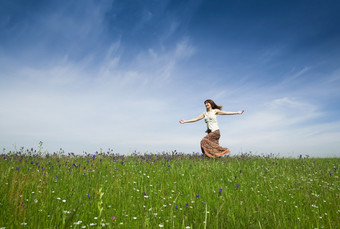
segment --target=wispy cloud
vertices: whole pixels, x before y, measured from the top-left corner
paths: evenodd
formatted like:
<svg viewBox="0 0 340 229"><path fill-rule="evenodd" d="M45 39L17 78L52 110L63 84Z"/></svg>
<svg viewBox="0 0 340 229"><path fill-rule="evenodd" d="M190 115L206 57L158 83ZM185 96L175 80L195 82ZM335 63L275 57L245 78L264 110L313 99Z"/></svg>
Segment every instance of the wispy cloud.
<svg viewBox="0 0 340 229"><path fill-rule="evenodd" d="M222 128L225 132L225 140L222 140L223 143L231 145L235 150L246 152L251 151L256 153L265 152L269 153L274 152L284 155L296 155L300 153L318 157L322 155L335 156L336 149L340 144L337 140L340 136L340 122L331 123L319 123L315 121L324 117L324 112L314 104L310 104L291 98L285 97L266 102L265 104L257 104L259 109L252 108L247 114L247 110L241 118L234 118L230 121L221 120ZM332 144L332 150L328 147ZM234 148L237 144L238 148Z"/></svg>
<svg viewBox="0 0 340 229"><path fill-rule="evenodd" d="M1 92L1 102L6 108L1 111L0 115L8 121L0 123L1 129L9 131L1 132L2 139L7 143L24 135L27 141L22 140L21 142L37 142L41 140L45 141L48 146L54 146L57 151L56 142L63 142L71 151L82 150L96 150L100 147L120 148L121 152L125 150L152 149L166 142L175 142L173 136L178 117L173 112L170 104L177 100L166 94L175 85L171 74L176 68L177 62L192 55L193 48L188 41L180 41L175 49L167 52L151 51L141 53L127 65L121 66L119 56L120 43L118 41L111 45L107 52L106 57L97 71L87 71L87 61L75 63L66 57L51 66L36 68L20 68L12 71L13 78L10 90L4 88ZM71 142L87 142L83 146L69 147ZM169 129L160 135L163 128Z"/></svg>
<svg viewBox="0 0 340 229"><path fill-rule="evenodd" d="M147 3L141 2L130 5L125 1L101 1L67 2L57 3L49 2L37 5L13 3L5 5L9 9L0 16L0 105L0 146L10 148L13 144L30 147L42 140L48 150L54 151L61 147L68 151L78 152L112 148L118 152L178 150L189 152L200 151L199 140L204 136L205 122L180 126L177 120L196 117L204 111L203 100L210 98L223 105L224 109L233 111L243 109L247 111L241 116L218 117L222 134L221 144L230 147L233 153L248 151L263 153L330 155L338 153L340 128L338 119L339 79L339 68L337 64L339 53L337 46L329 52L330 45L312 45L320 38L319 44L325 44L339 35L332 30L323 36L314 37L313 42L295 47L310 34L316 34L315 29L302 27L307 20L299 21L299 32L289 36L281 36L296 31L295 25L285 26L287 8L269 5L262 9L253 10L244 3L217 4L210 1L197 1L181 2L167 1ZM300 17L299 7L289 3L290 22ZM318 11L313 11L321 24L329 24L329 17ZM268 12L278 11L274 16Z"/></svg>

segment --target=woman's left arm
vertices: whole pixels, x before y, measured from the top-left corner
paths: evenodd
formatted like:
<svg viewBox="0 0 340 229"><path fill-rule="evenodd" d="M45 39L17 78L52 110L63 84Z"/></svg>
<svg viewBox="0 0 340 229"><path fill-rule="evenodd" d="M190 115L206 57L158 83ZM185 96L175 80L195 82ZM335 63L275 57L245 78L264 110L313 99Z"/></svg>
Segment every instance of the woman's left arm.
<svg viewBox="0 0 340 229"><path fill-rule="evenodd" d="M239 111L235 112L224 111L218 110L217 109L216 114L221 115L230 115L243 114L244 110Z"/></svg>

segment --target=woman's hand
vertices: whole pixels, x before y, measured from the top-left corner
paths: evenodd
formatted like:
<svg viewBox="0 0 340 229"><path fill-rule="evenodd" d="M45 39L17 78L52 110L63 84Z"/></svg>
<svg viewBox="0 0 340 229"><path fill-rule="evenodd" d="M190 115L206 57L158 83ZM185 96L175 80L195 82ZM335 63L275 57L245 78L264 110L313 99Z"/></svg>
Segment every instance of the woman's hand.
<svg viewBox="0 0 340 229"><path fill-rule="evenodd" d="M242 110L237 113L242 114L244 113L244 110Z"/></svg>
<svg viewBox="0 0 340 229"><path fill-rule="evenodd" d="M178 121L182 124L184 124L186 122L183 120Z"/></svg>

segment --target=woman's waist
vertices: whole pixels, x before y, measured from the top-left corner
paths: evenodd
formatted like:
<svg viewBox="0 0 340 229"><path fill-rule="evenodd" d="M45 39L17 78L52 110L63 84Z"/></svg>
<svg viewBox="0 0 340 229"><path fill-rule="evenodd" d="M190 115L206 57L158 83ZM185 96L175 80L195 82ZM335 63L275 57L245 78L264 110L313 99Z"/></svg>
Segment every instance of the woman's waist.
<svg viewBox="0 0 340 229"><path fill-rule="evenodd" d="M207 134L208 132L208 134L212 132L219 131L219 128L215 129L216 128L212 129L209 129L209 127L206 131Z"/></svg>

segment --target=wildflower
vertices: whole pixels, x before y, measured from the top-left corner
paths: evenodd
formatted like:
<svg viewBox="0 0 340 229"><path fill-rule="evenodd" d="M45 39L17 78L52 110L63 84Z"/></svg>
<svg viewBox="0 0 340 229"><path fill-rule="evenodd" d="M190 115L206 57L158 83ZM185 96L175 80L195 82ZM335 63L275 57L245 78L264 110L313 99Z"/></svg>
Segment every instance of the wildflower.
<svg viewBox="0 0 340 229"><path fill-rule="evenodd" d="M196 198L199 198L199 194L198 195L197 193Z"/></svg>
<svg viewBox="0 0 340 229"><path fill-rule="evenodd" d="M114 220L115 220L115 216L112 216L111 219Z"/></svg>
<svg viewBox="0 0 340 229"><path fill-rule="evenodd" d="M223 193L222 192L222 188L219 189L219 194Z"/></svg>
<svg viewBox="0 0 340 229"><path fill-rule="evenodd" d="M238 184L237 183L236 188L239 188L240 185Z"/></svg>
<svg viewBox="0 0 340 229"><path fill-rule="evenodd" d="M189 204L187 203L184 205L187 207L189 207Z"/></svg>
<svg viewBox="0 0 340 229"><path fill-rule="evenodd" d="M159 223L159 227L162 228L164 227L164 225L160 224Z"/></svg>
<svg viewBox="0 0 340 229"><path fill-rule="evenodd" d="M19 171L19 167L16 167L16 170Z"/></svg>
<svg viewBox="0 0 340 229"><path fill-rule="evenodd" d="M65 203L66 201L67 200L63 200L61 201Z"/></svg>
<svg viewBox="0 0 340 229"><path fill-rule="evenodd" d="M175 208L178 209L178 205L176 205Z"/></svg>
<svg viewBox="0 0 340 229"><path fill-rule="evenodd" d="M87 194L87 197L90 198L90 194Z"/></svg>
<svg viewBox="0 0 340 229"><path fill-rule="evenodd" d="M334 175L332 174L334 173L330 172L330 176Z"/></svg>

